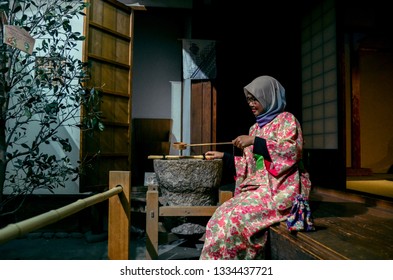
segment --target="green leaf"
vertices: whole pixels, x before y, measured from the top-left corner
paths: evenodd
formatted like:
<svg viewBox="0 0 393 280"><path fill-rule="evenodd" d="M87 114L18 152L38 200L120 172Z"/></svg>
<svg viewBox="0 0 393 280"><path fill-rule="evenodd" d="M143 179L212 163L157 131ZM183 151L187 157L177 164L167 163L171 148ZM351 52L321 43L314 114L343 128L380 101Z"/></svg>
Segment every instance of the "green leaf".
<svg viewBox="0 0 393 280"><path fill-rule="evenodd" d="M30 148L27 144L23 143L22 142L21 146L26 149L29 149Z"/></svg>

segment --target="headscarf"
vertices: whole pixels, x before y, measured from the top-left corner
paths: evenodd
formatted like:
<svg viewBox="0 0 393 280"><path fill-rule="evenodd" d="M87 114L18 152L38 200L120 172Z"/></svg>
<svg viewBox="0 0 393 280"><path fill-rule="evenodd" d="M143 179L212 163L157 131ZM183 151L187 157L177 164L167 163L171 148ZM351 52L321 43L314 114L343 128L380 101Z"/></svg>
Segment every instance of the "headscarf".
<svg viewBox="0 0 393 280"><path fill-rule="evenodd" d="M284 111L286 104L285 89L277 80L272 77L268 76L260 76L252 81L251 83L244 87L244 92L247 98L247 93L251 94L260 102L263 107L263 112L255 118L260 128L271 121L279 114Z"/></svg>

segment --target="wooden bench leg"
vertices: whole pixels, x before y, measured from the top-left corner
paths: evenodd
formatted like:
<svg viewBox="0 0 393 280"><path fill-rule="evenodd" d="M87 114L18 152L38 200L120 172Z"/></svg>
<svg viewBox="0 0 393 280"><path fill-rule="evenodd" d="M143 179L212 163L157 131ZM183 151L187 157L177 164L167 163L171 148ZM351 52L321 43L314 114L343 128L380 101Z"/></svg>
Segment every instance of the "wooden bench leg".
<svg viewBox="0 0 393 280"><path fill-rule="evenodd" d="M158 229L159 215L168 216L206 216L205 212L209 212L209 216L215 211L210 208L217 208L213 206L185 207L175 207L177 206L169 207L161 207L161 210L160 210L158 198L158 191L154 188L150 188L146 194L146 234L147 238L146 243L146 259L158 259ZM219 196L219 205L230 199L233 195L231 191L220 191Z"/></svg>
<svg viewBox="0 0 393 280"><path fill-rule="evenodd" d="M159 205L158 200L158 190L148 190L146 194L146 233L147 237L146 242L146 259L158 259L158 220L159 216L158 209Z"/></svg>
<svg viewBox="0 0 393 280"><path fill-rule="evenodd" d="M219 194L219 205L223 204L226 201L232 198L233 194L231 191L220 191Z"/></svg>

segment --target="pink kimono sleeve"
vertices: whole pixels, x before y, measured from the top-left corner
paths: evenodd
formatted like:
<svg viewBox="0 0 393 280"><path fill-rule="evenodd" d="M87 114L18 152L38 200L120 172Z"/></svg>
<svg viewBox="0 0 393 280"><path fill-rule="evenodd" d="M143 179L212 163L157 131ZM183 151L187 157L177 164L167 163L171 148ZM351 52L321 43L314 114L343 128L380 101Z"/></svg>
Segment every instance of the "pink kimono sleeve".
<svg viewBox="0 0 393 280"><path fill-rule="evenodd" d="M236 171L235 180L235 188L234 195L236 195L239 193L240 193L241 188L239 186L247 176L247 165L246 160L244 157L240 156L235 156L234 158Z"/></svg>
<svg viewBox="0 0 393 280"><path fill-rule="evenodd" d="M272 130L274 133L274 137L266 139L266 144L271 160L271 162L266 167L269 173L275 177L280 177L294 167L301 158L302 150L302 145L303 139L301 133L298 133L299 124L292 114L285 114L280 121L275 124Z"/></svg>

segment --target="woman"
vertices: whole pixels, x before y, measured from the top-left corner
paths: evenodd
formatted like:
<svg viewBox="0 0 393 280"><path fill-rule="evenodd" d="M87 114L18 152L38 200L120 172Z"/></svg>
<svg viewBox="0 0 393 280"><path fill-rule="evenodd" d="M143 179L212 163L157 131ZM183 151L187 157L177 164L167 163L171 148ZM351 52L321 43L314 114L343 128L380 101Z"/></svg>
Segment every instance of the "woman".
<svg viewBox="0 0 393 280"><path fill-rule="evenodd" d="M301 127L297 119L291 113L284 111L286 105L285 90L277 80L269 76L262 76L257 78L244 88L246 99L257 122L249 129L249 135L241 135L231 142L237 147L243 149L243 156L239 157L216 151L210 151L206 153L206 158L223 159L224 166L233 166L236 183L234 197L223 204L219 207L208 222L205 237L205 241L200 259L258 259L263 258L263 251L267 239L268 227L278 222L286 220L297 195L303 193L307 197L311 187L308 175L301 167L303 140Z"/></svg>

